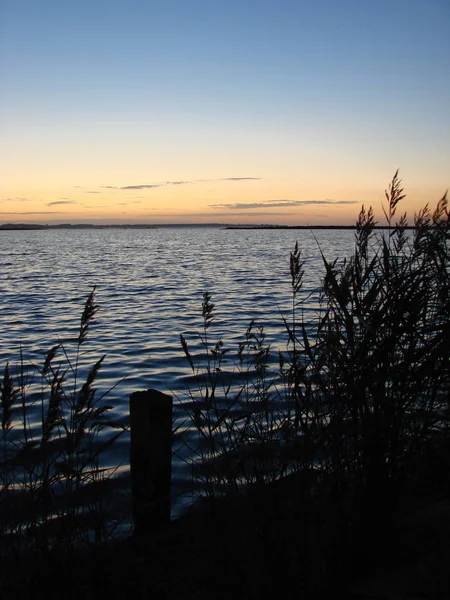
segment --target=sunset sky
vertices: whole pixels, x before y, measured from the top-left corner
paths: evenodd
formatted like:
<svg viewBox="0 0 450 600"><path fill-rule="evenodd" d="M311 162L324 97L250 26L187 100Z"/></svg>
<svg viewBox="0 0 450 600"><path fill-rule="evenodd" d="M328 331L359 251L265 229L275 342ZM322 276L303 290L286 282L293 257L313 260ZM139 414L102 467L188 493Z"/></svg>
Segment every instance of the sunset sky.
<svg viewBox="0 0 450 600"><path fill-rule="evenodd" d="M184 223L189 222L307 224L353 224L363 203L373 206L380 219L384 190L398 167L408 196L402 207L411 215L427 202L434 205L450 185L450 0L76 0L0 0L0 223Z"/></svg>

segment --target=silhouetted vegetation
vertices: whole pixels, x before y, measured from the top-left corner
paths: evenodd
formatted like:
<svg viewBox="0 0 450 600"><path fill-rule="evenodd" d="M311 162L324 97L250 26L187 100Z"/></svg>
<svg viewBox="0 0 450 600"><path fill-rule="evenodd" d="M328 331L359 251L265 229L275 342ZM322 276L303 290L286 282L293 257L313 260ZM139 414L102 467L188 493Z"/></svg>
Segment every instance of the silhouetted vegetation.
<svg viewBox="0 0 450 600"><path fill-rule="evenodd" d="M40 367L26 364L23 356L13 370L7 363L1 386L0 493L0 549L5 562L31 552L34 557L52 551L79 549L83 546L102 545L109 536L106 514L108 482L116 469L100 467L99 457L124 430L108 420L109 407L103 400L106 393L97 398L95 384L104 356L89 368L80 364L89 329L97 311L93 290L85 304L81 318L78 336L74 341L74 352L62 343L51 348ZM112 432L105 436L107 428Z"/></svg>
<svg viewBox="0 0 450 600"><path fill-rule="evenodd" d="M288 597L335 597L353 578L389 561L415 560L410 540L403 545L405 529L398 516L449 497L450 439L450 368L449 213L445 195L433 211L427 206L414 217L414 229L408 231L406 214L396 215L404 195L397 172L386 194L386 229L377 228L372 211L362 208L356 227L354 252L346 260L329 262L322 254L324 272L316 311L311 311L303 286L306 266L298 243L290 254L291 313L282 315L286 336L285 348L275 351L268 344L263 325L251 321L237 349L213 335L215 310L210 292L204 294L202 308L201 354L194 354L184 336L180 340L196 382L185 401L188 418L197 434L189 448L195 489L200 501L188 516L144 540L127 540L106 551L96 566L81 558L83 576L71 580L80 597L137 595L170 598L229 597L256 598L285 589ZM99 470L98 456L121 432L99 445L94 443L99 430L108 425L108 407L95 398L94 383L103 359L97 361L79 386L78 358L96 308L92 293L85 306L73 359L62 345L51 349L39 373L40 391L30 401L41 406L39 427L29 425L27 385L17 369L13 378L7 365L2 386L1 491L2 552L6 554L7 540L20 540L21 549L50 548L106 538L101 526L104 496L95 494L90 504L81 493L87 488L101 488L110 475ZM445 598L446 586L438 574L440 545L427 568L410 574L410 586L423 597ZM66 366L54 361L61 351Z"/></svg>
<svg viewBox="0 0 450 600"><path fill-rule="evenodd" d="M219 499L241 494L250 498L260 483L270 484L260 496L267 499L252 506L249 515L257 518L265 533L258 536L259 543L277 561L285 562L292 565L295 589L327 587L339 572L344 579L351 568L370 569L394 550L393 518L424 494L429 498L448 498L450 404L449 399L450 363L449 216L446 197L442 198L433 212L426 206L414 219L414 231L408 234L406 213L396 219L398 205L404 196L397 172L386 194L385 216L388 229L383 233L376 231L373 211L362 209L357 223L354 253L347 260L330 262L322 255L324 274L318 311L312 319L302 287L306 267L298 244L290 255L292 314L283 316L287 339L286 349L280 353L277 367L262 326L251 322L235 356L223 340L212 341L213 306L209 292L203 296L203 356L197 360L182 335L181 342L192 370L199 382L199 390L190 390L186 406L198 434L191 465L201 494L211 507L224 505ZM289 488L288 495L279 496L279 490ZM299 582L299 568L305 579Z"/></svg>

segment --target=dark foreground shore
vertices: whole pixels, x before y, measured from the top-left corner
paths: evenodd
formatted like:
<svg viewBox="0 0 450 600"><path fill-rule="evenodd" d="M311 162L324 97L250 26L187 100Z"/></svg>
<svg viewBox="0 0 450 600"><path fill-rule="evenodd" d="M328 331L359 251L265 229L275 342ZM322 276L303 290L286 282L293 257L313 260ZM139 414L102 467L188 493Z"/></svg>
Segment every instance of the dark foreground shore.
<svg viewBox="0 0 450 600"><path fill-rule="evenodd" d="M184 517L155 531L112 544L94 552L65 556L61 553L40 558L32 557L8 565L3 561L1 599L44 598L102 598L209 599L234 598L257 599L282 594L285 598L330 599L340 596L361 600L378 599L447 599L450 586L449 564L450 504L447 493L424 481L392 515L391 519L349 528L342 503L333 505L332 491L319 483L315 489L298 477L290 477L276 484L254 489L247 495L200 506Z"/></svg>

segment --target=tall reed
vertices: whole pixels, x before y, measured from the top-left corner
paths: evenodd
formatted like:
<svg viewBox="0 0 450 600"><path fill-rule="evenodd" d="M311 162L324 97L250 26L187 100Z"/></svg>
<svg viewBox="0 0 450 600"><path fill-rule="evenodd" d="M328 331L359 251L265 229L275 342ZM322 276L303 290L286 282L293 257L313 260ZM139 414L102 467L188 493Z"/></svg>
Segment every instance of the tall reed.
<svg viewBox="0 0 450 600"><path fill-rule="evenodd" d="M29 551L47 551L59 547L67 549L85 544L102 544L109 533L104 505L107 501L106 488L115 470L101 467L99 458L122 433L124 429L111 421L108 415L112 408L103 401L111 389L98 396L95 386L104 358L100 358L88 369L82 355L97 309L94 289L86 300L73 350L61 342L48 351L41 367L33 364L30 376L23 354L18 365L14 368L6 364L1 389L2 436L0 442L0 545L3 553L16 555Z"/></svg>
<svg viewBox="0 0 450 600"><path fill-rule="evenodd" d="M432 213L427 206L414 217L413 232L408 231L406 213L396 219L397 208L405 196L397 171L386 193L385 217L388 229L377 229L372 209L362 207L356 226L354 251L346 260L330 262L322 253L324 273L320 289L320 301L315 318L303 319L309 296L303 292L305 265L298 243L290 256L291 315L282 315L286 333L285 348L279 354L278 368L274 368L274 354L265 339L263 326L251 323L235 353L220 339L212 344L210 329L214 314L210 294L205 294L203 307L204 335L201 341L207 356L206 367L190 353L187 340L180 338L191 368L201 384L198 390L189 390L188 410L198 433L195 466L200 485L212 495L241 490L250 482L275 480L291 472L309 473L329 498L334 498L346 514L340 515L361 530L382 528L415 481L424 475L427 453L448 445L450 364L449 215L446 195L440 200ZM227 365L222 361L227 352Z"/></svg>

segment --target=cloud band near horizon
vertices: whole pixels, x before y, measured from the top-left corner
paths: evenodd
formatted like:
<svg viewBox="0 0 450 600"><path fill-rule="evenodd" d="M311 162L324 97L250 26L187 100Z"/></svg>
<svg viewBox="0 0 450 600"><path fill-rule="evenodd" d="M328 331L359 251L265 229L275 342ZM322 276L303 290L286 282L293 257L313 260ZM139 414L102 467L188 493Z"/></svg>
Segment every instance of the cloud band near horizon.
<svg viewBox="0 0 450 600"><path fill-rule="evenodd" d="M76 204L78 203L72 200L60 200L58 201L54 201L47 203L47 206L63 205L67 205Z"/></svg>
<svg viewBox="0 0 450 600"><path fill-rule="evenodd" d="M358 204L358 201L345 201L347 200L337 201L329 199L323 200L269 200L260 202L244 203L236 203L212 204L208 205L209 208L216 209L243 210L263 208L275 208L294 207L310 205L347 205Z"/></svg>
<svg viewBox="0 0 450 600"><path fill-rule="evenodd" d="M262 179L258 177L224 177L226 178L201 179L186 181L167 181L162 183L152 184L138 184L123 186L117 186L105 185L100 187L103 189L111 189L124 191L129 190L137 190L158 188L168 186L173 186L186 185L198 183L202 183L222 181L231 181L235 182L240 181L256 181Z"/></svg>

